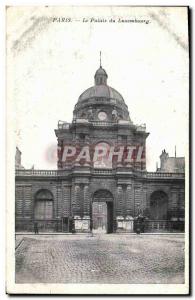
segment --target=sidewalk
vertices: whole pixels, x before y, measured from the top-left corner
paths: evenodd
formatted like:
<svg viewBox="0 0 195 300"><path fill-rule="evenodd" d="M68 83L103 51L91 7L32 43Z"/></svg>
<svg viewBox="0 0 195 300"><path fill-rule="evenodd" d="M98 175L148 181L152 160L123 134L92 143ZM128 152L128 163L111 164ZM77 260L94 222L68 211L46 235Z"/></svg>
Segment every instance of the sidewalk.
<svg viewBox="0 0 195 300"><path fill-rule="evenodd" d="M60 232L40 232L37 234L36 234L33 232L15 232L15 234L16 236L21 235L33 235L37 236L42 235L86 235L90 234L88 232L82 233L76 233L62 232L64 233Z"/></svg>
<svg viewBox="0 0 195 300"><path fill-rule="evenodd" d="M58 232L41 232L38 234L33 233L35 232L16 232L15 234L16 236L23 235L31 235L35 236L44 235L64 235L87 235L91 234L90 232L86 232L82 233L81 232L77 233L73 233L63 232L64 233ZM134 232L118 232L114 233L111 233L107 235L185 235L185 233L183 232L147 232L138 234ZM100 234L106 235L108 234L106 233L93 232L93 235Z"/></svg>

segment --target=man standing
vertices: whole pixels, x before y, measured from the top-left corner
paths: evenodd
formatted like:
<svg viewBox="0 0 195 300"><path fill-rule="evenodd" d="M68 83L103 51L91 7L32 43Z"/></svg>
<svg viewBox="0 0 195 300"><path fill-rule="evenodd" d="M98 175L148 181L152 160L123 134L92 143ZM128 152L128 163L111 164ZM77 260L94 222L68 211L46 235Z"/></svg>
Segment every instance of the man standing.
<svg viewBox="0 0 195 300"><path fill-rule="evenodd" d="M38 223L36 221L34 224L34 230L35 234L36 234L40 233L38 231Z"/></svg>

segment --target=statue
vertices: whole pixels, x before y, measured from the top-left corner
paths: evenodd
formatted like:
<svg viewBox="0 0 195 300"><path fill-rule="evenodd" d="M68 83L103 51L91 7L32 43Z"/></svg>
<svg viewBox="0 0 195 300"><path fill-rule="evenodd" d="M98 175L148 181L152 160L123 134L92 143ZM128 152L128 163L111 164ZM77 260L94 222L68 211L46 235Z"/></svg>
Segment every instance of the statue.
<svg viewBox="0 0 195 300"><path fill-rule="evenodd" d="M91 108L88 110L88 119L91 120L93 119L93 112Z"/></svg>
<svg viewBox="0 0 195 300"><path fill-rule="evenodd" d="M118 114L116 110L114 109L112 112L112 119L116 121L118 120Z"/></svg>

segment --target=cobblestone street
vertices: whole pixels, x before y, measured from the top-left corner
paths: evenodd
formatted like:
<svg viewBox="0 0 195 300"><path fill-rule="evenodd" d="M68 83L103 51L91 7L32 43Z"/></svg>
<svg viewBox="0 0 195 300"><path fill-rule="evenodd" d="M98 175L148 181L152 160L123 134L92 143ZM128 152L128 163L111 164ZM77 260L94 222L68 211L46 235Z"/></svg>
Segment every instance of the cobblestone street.
<svg viewBox="0 0 195 300"><path fill-rule="evenodd" d="M184 283L184 235L114 235L96 235L93 237L85 235L53 236L45 236L41 235L37 236L22 236L16 238L16 283L122 283Z"/></svg>

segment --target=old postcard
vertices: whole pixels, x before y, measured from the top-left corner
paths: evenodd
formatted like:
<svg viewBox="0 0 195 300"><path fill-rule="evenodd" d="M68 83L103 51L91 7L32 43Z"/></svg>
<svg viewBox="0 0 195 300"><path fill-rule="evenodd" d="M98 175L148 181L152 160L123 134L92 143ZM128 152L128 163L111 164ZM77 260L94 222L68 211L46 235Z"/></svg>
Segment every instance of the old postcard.
<svg viewBox="0 0 195 300"><path fill-rule="evenodd" d="M10 6L6 8L7 20L7 208L7 293L12 294L146 294L189 294L189 102L189 12L187 7L158 7L104 6Z"/></svg>

